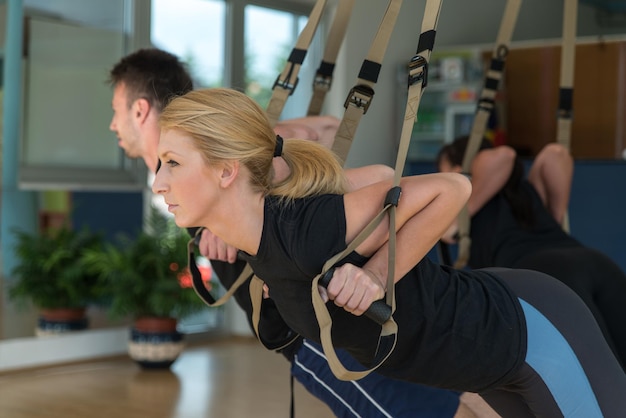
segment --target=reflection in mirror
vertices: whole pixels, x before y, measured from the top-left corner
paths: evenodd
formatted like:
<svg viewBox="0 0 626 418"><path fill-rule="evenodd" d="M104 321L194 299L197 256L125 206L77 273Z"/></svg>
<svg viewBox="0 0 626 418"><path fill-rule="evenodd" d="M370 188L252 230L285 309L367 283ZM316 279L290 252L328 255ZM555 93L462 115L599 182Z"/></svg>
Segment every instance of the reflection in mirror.
<svg viewBox="0 0 626 418"><path fill-rule="evenodd" d="M110 117L110 89L105 81L111 64L125 54L127 25L124 18L124 0L115 0L96 4L73 1L71 10L53 2L31 2L25 15L24 62L24 117L19 179L19 188L34 190L140 190L144 187L145 171L139 162L126 159L108 128Z"/></svg>
<svg viewBox="0 0 626 418"><path fill-rule="evenodd" d="M50 172L38 171L40 167L100 168L91 179L103 185L110 184L111 179L103 176L113 173L113 181L124 180L120 176L136 176L134 188L139 190L145 186L145 168L138 162L129 162L118 147L113 134L107 130L111 115L110 102L110 89L106 82L109 67L125 53L131 32L129 15L131 2L127 0L69 0L61 2L51 2L47 0L28 0L8 2L0 0L0 42L2 59L17 56L20 51L10 55L5 44L7 15L14 17L16 10L23 14L23 30L19 28L19 35L10 34L12 39L22 38L22 60L18 64L22 69L22 82L21 101L24 112L22 130L18 135L23 143L19 151L22 162L37 170L20 170L16 163L7 177L7 163L3 169L6 178L24 175L32 180L37 173L44 173L43 182L51 178ZM21 216L29 220L24 224L32 230L51 225L67 219L70 209L70 192L49 184L44 191L29 193L16 190L11 196L26 196L30 205L15 207L5 211L1 241L7 245L0 258L2 265L0 312L0 338L6 339L35 336L38 321L36 309L28 306L22 308L9 298L8 289L14 280L10 273L16 261L11 250L14 236L9 236L16 228L21 230L22 222L7 215L18 210L24 212ZM113 324L102 310L90 307L88 311L90 330L120 325L119 321ZM73 182L88 180L87 174L81 175L63 173ZM78 134L72 128L83 127ZM0 141L0 158L4 148ZM138 170L131 174L133 164ZM0 197L6 199L6 189Z"/></svg>

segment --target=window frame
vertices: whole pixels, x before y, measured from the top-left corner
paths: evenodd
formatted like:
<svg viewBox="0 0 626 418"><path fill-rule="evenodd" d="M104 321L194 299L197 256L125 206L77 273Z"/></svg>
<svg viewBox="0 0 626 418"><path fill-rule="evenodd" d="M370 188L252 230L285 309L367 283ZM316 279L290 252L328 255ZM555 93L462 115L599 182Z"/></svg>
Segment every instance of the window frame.
<svg viewBox="0 0 626 418"><path fill-rule="evenodd" d="M115 168L82 168L58 166L43 166L24 163L24 159L20 154L20 161L18 177L18 187L23 190L112 191L138 191L147 189L147 169L143 161L126 157L120 148ZM297 14L307 18L314 4L313 0L290 1L286 0L223 0L225 4L226 16L224 40L224 71L223 78L225 86L243 86L245 82L244 16L246 5L252 5ZM150 46L151 20L151 1L137 0L123 0L124 12L125 54L142 47ZM27 129L28 118L24 106L22 114L22 129ZM21 149L26 148L25 138L21 137ZM22 82L26 85L26 77L22 77Z"/></svg>

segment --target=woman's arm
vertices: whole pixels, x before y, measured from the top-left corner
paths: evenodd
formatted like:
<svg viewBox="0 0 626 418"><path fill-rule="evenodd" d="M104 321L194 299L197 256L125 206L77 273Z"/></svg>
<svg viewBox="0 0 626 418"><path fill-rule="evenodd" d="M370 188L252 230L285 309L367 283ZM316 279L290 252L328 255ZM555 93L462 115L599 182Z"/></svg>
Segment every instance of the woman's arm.
<svg viewBox="0 0 626 418"><path fill-rule="evenodd" d="M504 187L512 172L516 156L516 152L513 148L506 146L499 146L494 148L482 150L477 154L472 163L472 193L467 203L470 216L474 215Z"/></svg>
<svg viewBox="0 0 626 418"><path fill-rule="evenodd" d="M380 164L375 165L371 165L357 168L345 169L345 174L348 181L349 191L354 191L367 186L383 181L393 179L394 171L391 167Z"/></svg>
<svg viewBox="0 0 626 418"><path fill-rule="evenodd" d="M402 194L396 212L396 226L397 234L395 282L399 280L425 256L438 240L469 198L472 186L464 176L453 173L438 173L403 178L401 182ZM362 314L373 301L383 297L387 278L388 244L388 219L387 217L357 249L360 254L371 257L362 269L348 264L336 269L327 291L329 298L334 300L337 305L357 315ZM350 242L382 208L387 193L391 186L391 182L382 182L345 195L344 200L346 216L346 241Z"/></svg>
<svg viewBox="0 0 626 418"><path fill-rule="evenodd" d="M475 157L472 163L471 177L472 187L472 193L467 203L468 212L470 217L474 215L504 187L513 170L516 154L515 150L507 146L497 146L499 147L481 150ZM456 242L457 238L458 226L457 218L450 225L441 238L443 242L451 244Z"/></svg>
<svg viewBox="0 0 626 418"><path fill-rule="evenodd" d="M528 179L537 191L547 209L553 216L559 224L562 224L568 207L571 189L574 166L573 158L567 149L563 146L557 143L550 143L544 147L535 159L529 172Z"/></svg>

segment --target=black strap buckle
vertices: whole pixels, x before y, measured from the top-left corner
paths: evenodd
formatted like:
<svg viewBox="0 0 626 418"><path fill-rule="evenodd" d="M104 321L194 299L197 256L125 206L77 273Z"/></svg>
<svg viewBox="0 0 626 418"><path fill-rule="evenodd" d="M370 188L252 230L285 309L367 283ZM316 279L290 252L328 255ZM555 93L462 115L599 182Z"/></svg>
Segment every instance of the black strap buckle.
<svg viewBox="0 0 626 418"><path fill-rule="evenodd" d="M272 88L273 89L279 86L283 89L289 91L289 95L292 95L297 86L299 81L299 77L296 77L295 83L291 84L289 82L289 77L288 77L284 80L280 80L280 74L279 74Z"/></svg>
<svg viewBox="0 0 626 418"><path fill-rule="evenodd" d="M486 98L482 98L478 101L477 108L478 109L488 112L491 112L493 109L495 105L495 100L493 99Z"/></svg>
<svg viewBox="0 0 626 418"><path fill-rule="evenodd" d="M428 61L423 56L419 55L414 55L411 59L408 65L409 72L408 79L408 85L409 87L413 85L418 82L422 82L422 88L425 88L427 86L428 72Z"/></svg>
<svg viewBox="0 0 626 418"><path fill-rule="evenodd" d="M568 120L572 120L573 118L573 110L571 109L558 109L557 112L557 118L563 120L563 119Z"/></svg>
<svg viewBox="0 0 626 418"><path fill-rule="evenodd" d="M362 108L365 115L371 103L374 94L374 90L369 86L360 84L353 87L350 91L345 101L344 106L347 109L350 104L358 108Z"/></svg>
<svg viewBox="0 0 626 418"><path fill-rule="evenodd" d="M332 81L332 77L321 74L318 73L314 78L313 83L313 88L317 90L329 91L331 87Z"/></svg>
<svg viewBox="0 0 626 418"><path fill-rule="evenodd" d="M384 207L388 207L386 206L391 205L398 207L399 201L402 191L400 186L393 186L387 193L384 204Z"/></svg>

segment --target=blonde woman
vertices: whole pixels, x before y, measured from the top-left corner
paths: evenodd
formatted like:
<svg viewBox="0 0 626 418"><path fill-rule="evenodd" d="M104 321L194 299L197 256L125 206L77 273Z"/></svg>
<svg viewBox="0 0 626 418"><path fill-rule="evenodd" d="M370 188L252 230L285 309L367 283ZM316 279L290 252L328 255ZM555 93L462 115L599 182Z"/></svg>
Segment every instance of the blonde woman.
<svg viewBox="0 0 626 418"><path fill-rule="evenodd" d="M472 193L469 180L453 172L402 178L402 195L397 208L396 298L397 308L394 316L399 328L397 347L377 372L389 377L438 387L478 393L504 417L620 417L626 409L626 378L603 338L594 320L580 299L563 284L539 272L506 269L459 271L432 263L425 255L446 230ZM274 134L262 109L242 93L228 89L212 89L191 92L172 101L160 116L162 131L158 154L162 164L152 190L163 196L179 226L202 225L242 253L257 274L269 286L271 298L289 327L309 340L320 341L319 330L311 302L311 279L319 274L325 261L342 250L379 211L392 184L387 180L346 194L343 172L330 150L309 141L283 140ZM374 357L380 326L362 315L371 303L383 297L387 271L387 224L383 222L355 251L339 263L325 293L333 320L333 341L366 366ZM272 159L282 157L292 172L285 180L273 185Z"/></svg>

